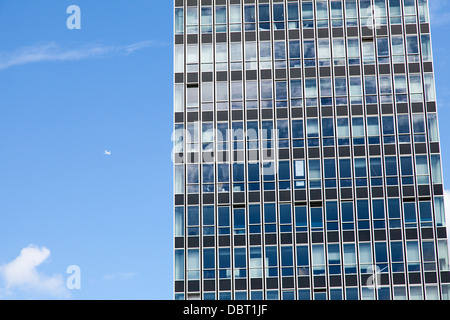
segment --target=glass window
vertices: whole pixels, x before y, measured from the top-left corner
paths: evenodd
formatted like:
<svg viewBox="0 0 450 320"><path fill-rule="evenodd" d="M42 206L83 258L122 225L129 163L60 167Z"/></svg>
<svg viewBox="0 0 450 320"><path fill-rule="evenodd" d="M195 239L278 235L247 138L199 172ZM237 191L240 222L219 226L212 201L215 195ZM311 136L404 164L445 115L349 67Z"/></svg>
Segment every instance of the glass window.
<svg viewBox="0 0 450 320"><path fill-rule="evenodd" d="M259 170L259 163L249 163L248 166L248 181L253 182L261 180L259 178L260 175Z"/></svg>
<svg viewBox="0 0 450 320"><path fill-rule="evenodd" d="M422 35L421 38L421 43L422 47L421 48L422 54L422 58L424 62L427 62L432 61L431 42L430 35Z"/></svg>
<svg viewBox="0 0 450 320"><path fill-rule="evenodd" d="M354 221L353 210L353 202L343 202L341 205L342 222L352 222Z"/></svg>
<svg viewBox="0 0 450 320"><path fill-rule="evenodd" d="M441 166L440 155L438 154L432 154L431 157L431 168L433 184L441 184L442 182L442 175Z"/></svg>
<svg viewBox="0 0 450 320"><path fill-rule="evenodd" d="M184 250L182 249L176 249L175 252L175 261L174 265L175 265L174 269L175 276L175 280L184 280Z"/></svg>
<svg viewBox="0 0 450 320"><path fill-rule="evenodd" d="M255 21L255 6L253 5L246 5L244 8L244 21L247 23L254 23Z"/></svg>
<svg viewBox="0 0 450 320"><path fill-rule="evenodd" d="M370 175L373 177L379 177L383 175L381 162L381 158L370 158Z"/></svg>
<svg viewBox="0 0 450 320"><path fill-rule="evenodd" d="M423 155L417 155L416 158L416 169L417 175L428 175L428 161L427 156Z"/></svg>
<svg viewBox="0 0 450 320"><path fill-rule="evenodd" d="M435 260L435 246L434 242L430 241L423 241L422 244L422 250L423 258L424 262L434 262Z"/></svg>
<svg viewBox="0 0 450 320"><path fill-rule="evenodd" d="M193 25L198 24L198 11L196 7L188 7L187 10L187 25Z"/></svg>
<svg viewBox="0 0 450 320"><path fill-rule="evenodd" d="M317 97L317 86L316 79L307 78L309 79L305 79L305 97L308 98L312 98Z"/></svg>
<svg viewBox="0 0 450 320"><path fill-rule="evenodd" d="M344 264L347 265L352 265L356 264L356 255L355 246L356 245L348 243L350 244L344 244Z"/></svg>
<svg viewBox="0 0 450 320"><path fill-rule="evenodd" d="M397 123L398 129L399 134L409 134L410 132L410 128L409 119L408 115L398 115L397 119L398 119Z"/></svg>
<svg viewBox="0 0 450 320"><path fill-rule="evenodd" d="M319 135L318 123L318 119L308 119L307 122L306 133L307 131L307 137L318 137Z"/></svg>
<svg viewBox="0 0 450 320"><path fill-rule="evenodd" d="M184 86L182 85L175 85L174 102L174 111L177 112L182 112L184 109Z"/></svg>
<svg viewBox="0 0 450 320"><path fill-rule="evenodd" d="M277 81L276 84L276 99L279 100L286 100L287 98L287 83L283 81Z"/></svg>
<svg viewBox="0 0 450 320"><path fill-rule="evenodd" d="M234 251L234 260L235 268L239 269L246 268L247 263L246 262L246 248L235 248ZM242 276L241 274L241 270L235 270L235 276L238 277ZM245 276L245 271L244 269L244 273L243 276Z"/></svg>
<svg viewBox="0 0 450 320"><path fill-rule="evenodd" d="M202 32L207 32L205 31L211 32L212 30L213 29L203 28L203 26L207 25L211 25L213 24L212 15L212 8L208 6L203 6L201 9L201 16Z"/></svg>
<svg viewBox="0 0 450 320"><path fill-rule="evenodd" d="M407 53L410 54L418 54L419 52L418 41L417 36L413 35L415 36L408 36L406 37L407 41Z"/></svg>
<svg viewBox="0 0 450 320"><path fill-rule="evenodd" d="M188 276L188 280L198 280L200 275L198 270L200 269L200 258L199 249L189 249L187 253L188 253L187 264Z"/></svg>
<svg viewBox="0 0 450 320"><path fill-rule="evenodd" d="M267 4L260 4L259 7L259 21L262 22L269 22L270 20L270 6Z"/></svg>
<svg viewBox="0 0 450 320"><path fill-rule="evenodd" d="M385 263L388 261L387 254L387 246L385 242L376 242L375 245L375 257L376 263Z"/></svg>
<svg viewBox="0 0 450 320"><path fill-rule="evenodd" d="M347 94L347 79L345 78L335 78L335 92L337 96L346 96Z"/></svg>
<svg viewBox="0 0 450 320"><path fill-rule="evenodd" d="M357 203L357 215L358 219L369 219L369 207L368 200L358 200Z"/></svg>
<svg viewBox="0 0 450 320"><path fill-rule="evenodd" d="M388 38L377 38L377 42L378 54L379 57L387 57L390 55L389 40ZM387 62L389 62L388 60Z"/></svg>
<svg viewBox="0 0 450 320"><path fill-rule="evenodd" d="M291 98L302 98L302 86L301 79L295 79L291 80Z"/></svg>
<svg viewBox="0 0 450 320"><path fill-rule="evenodd" d="M297 41L290 41L289 44L289 58L292 59L300 59L301 56L300 51L300 43Z"/></svg>
<svg viewBox="0 0 450 320"><path fill-rule="evenodd" d="M379 128L378 121L378 117L367 117L367 125L368 135L371 136L378 136L379 134Z"/></svg>
<svg viewBox="0 0 450 320"><path fill-rule="evenodd" d="M408 203L404 203L404 218L406 225L406 227L414 227L416 222L417 222L416 211L416 207L414 202L406 202Z"/></svg>
<svg viewBox="0 0 450 320"><path fill-rule="evenodd" d="M217 6L216 9L216 17L215 15L216 20L216 24L226 24L227 22L227 7L225 6Z"/></svg>
<svg viewBox="0 0 450 320"><path fill-rule="evenodd" d="M360 263L363 264L372 264L372 253L371 244L369 243L360 243L359 246L360 252L359 250L360 259Z"/></svg>
<svg viewBox="0 0 450 320"><path fill-rule="evenodd" d="M435 206L435 213L436 225L439 226L446 226L446 221L444 205L444 198L442 197L435 197L434 208Z"/></svg>
<svg viewBox="0 0 450 320"><path fill-rule="evenodd" d="M203 225L207 226L211 226L214 225L215 221L215 217L214 206L204 206L202 212L203 210L203 222L202 220Z"/></svg>
<svg viewBox="0 0 450 320"><path fill-rule="evenodd" d="M420 0L418 1L419 5L419 21L420 23L424 23L429 22L429 18L428 5L427 0Z"/></svg>
<svg viewBox="0 0 450 320"><path fill-rule="evenodd" d="M323 226L322 208L311 208L311 227L314 228L322 228Z"/></svg>
<svg viewBox="0 0 450 320"><path fill-rule="evenodd" d="M359 178L363 177L367 177L366 164L366 159L364 158L356 158L354 159L355 167L355 177L359 177Z"/></svg>
<svg viewBox="0 0 450 320"><path fill-rule="evenodd" d="M319 39L318 42L318 55L319 59L329 59L330 57L330 51L329 40L323 39Z"/></svg>
<svg viewBox="0 0 450 320"><path fill-rule="evenodd" d="M374 47L374 43L372 42L364 42L362 43L363 47L363 60L364 64L373 64L375 60Z"/></svg>
<svg viewBox="0 0 450 320"><path fill-rule="evenodd" d="M325 178L336 178L336 166L335 159L325 159L324 162L324 170Z"/></svg>
<svg viewBox="0 0 450 320"><path fill-rule="evenodd" d="M288 3L288 20L299 20L299 16L298 5L297 3Z"/></svg>
<svg viewBox="0 0 450 320"><path fill-rule="evenodd" d="M267 223L275 223L276 221L276 215L275 204L271 203L265 203L264 206L264 222Z"/></svg>
<svg viewBox="0 0 450 320"><path fill-rule="evenodd" d="M305 161L303 160L295 160L294 163L294 175L295 179L304 179L305 177Z"/></svg>
<svg viewBox="0 0 450 320"><path fill-rule="evenodd" d="M338 118L337 121L337 135L339 138L344 137L348 137L349 135L348 118Z"/></svg>
<svg viewBox="0 0 450 320"><path fill-rule="evenodd" d="M388 213L389 219L396 218L400 219L400 212L399 203L399 199L388 199Z"/></svg>
<svg viewBox="0 0 450 320"><path fill-rule="evenodd" d="M365 79L365 86L366 94L372 95L373 94L377 94L377 88L376 77L368 76L366 76Z"/></svg>
<svg viewBox="0 0 450 320"><path fill-rule="evenodd" d="M334 135L334 125L333 118L322 118L322 133L324 137L333 137Z"/></svg>
<svg viewBox="0 0 450 320"><path fill-rule="evenodd" d="M301 231L306 231L307 223L307 214L306 207L304 206L296 206L295 209L295 220L296 226L297 228L301 228ZM304 228L305 230L302 229Z"/></svg>
<svg viewBox="0 0 450 320"><path fill-rule="evenodd" d="M304 59L315 59L315 45L314 41L304 41L304 49L303 47L304 53Z"/></svg>
<svg viewBox="0 0 450 320"><path fill-rule="evenodd" d="M276 21L283 21L285 20L284 15L284 5L282 4L274 4L273 7L273 20Z"/></svg>
<svg viewBox="0 0 450 320"><path fill-rule="evenodd" d="M305 267L309 266L309 249L307 245L301 245L297 246L297 265L300 266Z"/></svg>
<svg viewBox="0 0 450 320"><path fill-rule="evenodd" d="M332 96L332 89L331 82L331 78L320 78L320 84L321 96Z"/></svg>
<svg viewBox="0 0 450 320"><path fill-rule="evenodd" d="M321 169L320 160L309 160L309 179L320 179L321 177Z"/></svg>
<svg viewBox="0 0 450 320"><path fill-rule="evenodd" d="M202 44L201 47L201 62L202 64L207 63L212 63L213 61L213 49L211 44Z"/></svg>
<svg viewBox="0 0 450 320"><path fill-rule="evenodd" d="M234 225L234 230L235 228L234 234L240 234L245 233L246 221L245 223L246 215L245 209L239 209L241 208L237 209L234 209L233 212L234 217L233 221Z"/></svg>
<svg viewBox="0 0 450 320"><path fill-rule="evenodd" d="M175 8L175 34L183 34L184 32L184 9L182 8Z"/></svg>
<svg viewBox="0 0 450 320"><path fill-rule="evenodd" d="M428 201L420 201L419 204L419 213L420 221L422 226L431 226L432 218L432 212L431 203Z"/></svg>
<svg viewBox="0 0 450 320"><path fill-rule="evenodd" d="M324 252L324 248L323 244L316 244L312 245L312 258L313 266L317 266L324 265L325 263Z"/></svg>
<svg viewBox="0 0 450 320"><path fill-rule="evenodd" d="M175 207L175 232L175 236L184 236L184 207Z"/></svg>
<svg viewBox="0 0 450 320"><path fill-rule="evenodd" d="M407 241L407 257L408 263L412 262L416 262L420 261L420 256L419 252L418 243L415 241Z"/></svg>
<svg viewBox="0 0 450 320"><path fill-rule="evenodd" d="M293 256L292 247L290 246L282 246L281 249L281 263L282 267L291 266L293 266Z"/></svg>
<svg viewBox="0 0 450 320"><path fill-rule="evenodd" d="M290 166L289 161L279 161L279 179L282 180L289 180L290 178Z"/></svg>
<svg viewBox="0 0 450 320"><path fill-rule="evenodd" d="M230 248L219 248L219 268L230 268L231 266L230 259L231 257L230 252Z"/></svg>
<svg viewBox="0 0 450 320"><path fill-rule="evenodd" d="M327 220L338 220L338 215L337 202L333 201L327 201L326 204L326 214Z"/></svg>
<svg viewBox="0 0 450 320"><path fill-rule="evenodd" d="M372 214L374 219L383 219L385 218L384 207L384 200L380 199L375 199L373 200L372 201Z"/></svg>
<svg viewBox="0 0 450 320"><path fill-rule="evenodd" d="M199 208L196 206L191 206L189 207L188 208L188 226L198 226L199 224Z"/></svg>
<svg viewBox="0 0 450 320"><path fill-rule="evenodd" d="M215 249L213 248L203 249L203 268L206 269L214 269L215 267Z"/></svg>
<svg viewBox="0 0 450 320"><path fill-rule="evenodd" d="M433 74L426 73L428 74L424 74L424 87L425 91L424 92L426 101L435 101L436 99L435 87L435 83L434 79Z"/></svg>
<svg viewBox="0 0 450 320"><path fill-rule="evenodd" d="M350 77L350 96L354 97L355 96L361 96L362 94L361 80L360 77Z"/></svg>
<svg viewBox="0 0 450 320"><path fill-rule="evenodd" d="M266 267L268 267L268 274L266 271L266 276L277 276L278 271L277 273L278 259L278 248L275 246L268 246L265 248L266 258Z"/></svg>
<svg viewBox="0 0 450 320"><path fill-rule="evenodd" d="M229 208L227 207L219 207L218 210L218 219L219 233L221 233L220 230L220 228L225 227L229 227L230 225L230 217ZM224 228L223 230L225 230Z"/></svg>
<svg viewBox="0 0 450 320"><path fill-rule="evenodd" d="M351 178L352 174L351 169L351 164L350 159L341 159L339 160L340 174L340 178Z"/></svg>
<svg viewBox="0 0 450 320"><path fill-rule="evenodd" d="M352 131L353 137L362 137L365 135L364 124L364 119L361 117L353 117L352 120Z"/></svg>
<svg viewBox="0 0 450 320"><path fill-rule="evenodd" d="M302 19L307 20L313 20L314 18L314 14L312 4L312 2L302 2Z"/></svg>
<svg viewBox="0 0 450 320"><path fill-rule="evenodd" d="M404 156L402 157L401 158L401 174L404 176L408 176L413 175L412 164L412 160L410 156Z"/></svg>
<svg viewBox="0 0 450 320"><path fill-rule="evenodd" d="M389 157L385 157L385 165L386 175L389 176L393 176L397 175L397 160L395 156L387 156Z"/></svg>
<svg viewBox="0 0 450 320"><path fill-rule="evenodd" d="M275 59L279 60L282 59L286 59L286 53L285 42L276 41L275 43L274 41L274 53Z"/></svg>
<svg viewBox="0 0 450 320"><path fill-rule="evenodd" d="M177 45L175 46L174 55L174 72L175 72L179 73L184 72L184 50L183 46Z"/></svg>
<svg viewBox="0 0 450 320"><path fill-rule="evenodd" d="M176 165L175 168L175 184L174 188L175 194L180 194L184 193L184 165Z"/></svg>
<svg viewBox="0 0 450 320"><path fill-rule="evenodd" d="M258 278L262 276L262 268L261 270L262 264L261 247L250 247L250 268L251 268L250 272L250 276L253 278L258 277Z"/></svg>

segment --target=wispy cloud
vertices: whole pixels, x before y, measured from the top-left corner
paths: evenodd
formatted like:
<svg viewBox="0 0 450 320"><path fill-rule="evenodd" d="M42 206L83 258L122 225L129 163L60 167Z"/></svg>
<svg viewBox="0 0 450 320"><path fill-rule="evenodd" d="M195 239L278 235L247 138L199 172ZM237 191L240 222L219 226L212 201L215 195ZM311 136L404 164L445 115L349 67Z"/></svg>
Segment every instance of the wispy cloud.
<svg viewBox="0 0 450 320"><path fill-rule="evenodd" d="M34 296L52 297L58 299L67 298L70 296L69 292L66 286L62 275L58 274L50 276L38 272L37 268L50 257L50 250L44 247L40 248L34 245L29 245L21 250L20 255L10 262L0 266L0 276L4 283L4 287L1 290L2 296L6 296L16 294L24 294Z"/></svg>
<svg viewBox="0 0 450 320"><path fill-rule="evenodd" d="M124 46L125 47L119 47L119 51L124 50L127 54L131 54L139 50L154 46L162 45L162 43L158 43L150 40L145 40L147 41L143 41L139 42Z"/></svg>
<svg viewBox="0 0 450 320"><path fill-rule="evenodd" d="M48 61L74 61L86 59L109 57L113 55L129 55L137 51L154 46L162 45L159 43L151 40L147 40L121 46L115 46L99 44L91 44L80 46L64 46L54 42L40 44L19 48L13 51L7 52L0 52L0 71L11 67L33 63Z"/></svg>

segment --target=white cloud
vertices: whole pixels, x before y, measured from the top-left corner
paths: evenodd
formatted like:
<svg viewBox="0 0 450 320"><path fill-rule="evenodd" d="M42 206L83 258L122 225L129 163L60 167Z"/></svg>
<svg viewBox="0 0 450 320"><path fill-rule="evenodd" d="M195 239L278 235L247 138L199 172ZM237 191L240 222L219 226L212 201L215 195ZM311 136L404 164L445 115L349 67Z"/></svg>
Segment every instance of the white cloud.
<svg viewBox="0 0 450 320"><path fill-rule="evenodd" d="M159 44L153 41L148 40L122 46L109 46L101 44L92 44L76 47L71 47L63 46L54 42L34 45L20 48L11 52L0 52L0 70L6 69L15 66L46 61L74 61L93 58L100 58L109 56L114 54L127 55L134 53L135 51Z"/></svg>
<svg viewBox="0 0 450 320"><path fill-rule="evenodd" d="M159 45L159 44L153 41L147 40L148 41L143 41L128 45L121 48L121 50L123 50L128 54L130 54L138 50L139 50L150 47L151 46Z"/></svg>
<svg viewBox="0 0 450 320"><path fill-rule="evenodd" d="M16 293L26 293L24 294L40 297L67 298L70 296L62 275L57 274L50 276L39 273L37 269L40 265L48 259L50 255L50 251L44 247L40 248L34 245L29 245L21 250L20 255L12 261L4 265L0 266L0 276L6 285L2 289L4 295L12 295Z"/></svg>
<svg viewBox="0 0 450 320"><path fill-rule="evenodd" d="M450 190L444 190L444 205L445 215L445 219L447 230L449 229L450 223ZM449 257L450 255L450 247L448 247L449 253Z"/></svg>
<svg viewBox="0 0 450 320"><path fill-rule="evenodd" d="M448 226L450 226L450 190L444 190L444 205L446 224Z"/></svg>

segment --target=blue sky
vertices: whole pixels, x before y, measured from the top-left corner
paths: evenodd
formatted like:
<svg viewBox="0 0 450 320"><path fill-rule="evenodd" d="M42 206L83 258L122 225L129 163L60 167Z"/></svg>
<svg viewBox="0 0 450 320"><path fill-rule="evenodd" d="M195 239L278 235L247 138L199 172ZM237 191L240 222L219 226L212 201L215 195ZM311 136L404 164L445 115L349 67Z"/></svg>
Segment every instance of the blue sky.
<svg viewBox="0 0 450 320"><path fill-rule="evenodd" d="M448 58L450 54L450 0L429 0L431 28L433 51L434 67L436 87L439 123L440 127L441 154L444 180L444 195L446 210L446 219L450 222L450 143L448 138L450 135L450 126L446 125L450 122L450 62Z"/></svg>
<svg viewBox="0 0 450 320"><path fill-rule="evenodd" d="M172 101L172 0L112 0L108 1L68 0L0 0L0 284L0 299L172 299L172 165L171 161ZM450 120L450 65L448 58L450 51L450 0L431 0L432 26L437 94L438 98L445 186L450 189L450 148L446 148L450 127L445 124ZM81 30L70 30L66 28L67 7L74 4L81 8ZM65 283L69 276L65 269L76 264L81 270L81 290L68 290Z"/></svg>
<svg viewBox="0 0 450 320"><path fill-rule="evenodd" d="M172 112L172 1L124 0L96 1L74 0L0 0L0 216L0 265L3 269L0 285L0 299L172 299L172 171L171 152ZM70 274L65 273L69 265L78 265L81 271L81 290L61 290ZM69 30L66 25L68 5L77 4L81 10L81 30ZM14 261L24 263L27 276L6 277L6 268ZM111 155L105 155L105 150L111 151Z"/></svg>

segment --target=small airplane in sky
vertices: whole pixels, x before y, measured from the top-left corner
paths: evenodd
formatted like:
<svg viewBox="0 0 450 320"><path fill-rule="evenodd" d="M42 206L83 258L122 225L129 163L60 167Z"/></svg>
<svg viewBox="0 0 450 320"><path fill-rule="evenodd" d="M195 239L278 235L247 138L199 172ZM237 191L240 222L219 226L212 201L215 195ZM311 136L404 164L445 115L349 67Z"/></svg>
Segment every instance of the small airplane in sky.
<svg viewBox="0 0 450 320"><path fill-rule="evenodd" d="M109 151L105 150L104 154L107 155L111 155L111 151Z"/></svg>

